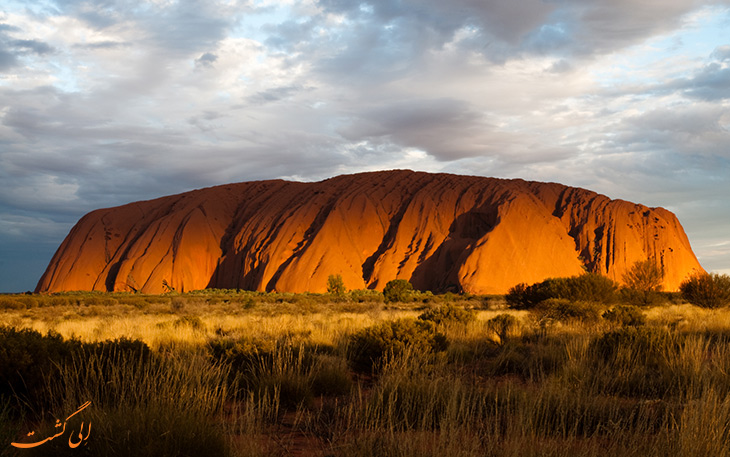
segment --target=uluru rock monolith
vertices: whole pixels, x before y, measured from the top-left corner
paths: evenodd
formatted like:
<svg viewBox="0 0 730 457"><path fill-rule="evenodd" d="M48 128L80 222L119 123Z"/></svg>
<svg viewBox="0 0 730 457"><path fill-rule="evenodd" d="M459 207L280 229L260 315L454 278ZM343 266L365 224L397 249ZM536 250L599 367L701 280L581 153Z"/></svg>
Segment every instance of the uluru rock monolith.
<svg viewBox="0 0 730 457"><path fill-rule="evenodd" d="M407 279L419 290L499 294L519 283L534 283L550 277L572 276L591 270L618 281L635 262L653 257L665 269L664 290L675 290L689 274L702 269L676 216L667 210L609 198L591 191L559 184L398 170L339 176L319 182L308 183L273 180L223 185L91 212L78 222L57 250L35 291L52 292L73 290L163 292L169 287L179 291L216 288L298 292L324 292L329 274L341 274L347 289L382 289L390 279Z"/></svg>

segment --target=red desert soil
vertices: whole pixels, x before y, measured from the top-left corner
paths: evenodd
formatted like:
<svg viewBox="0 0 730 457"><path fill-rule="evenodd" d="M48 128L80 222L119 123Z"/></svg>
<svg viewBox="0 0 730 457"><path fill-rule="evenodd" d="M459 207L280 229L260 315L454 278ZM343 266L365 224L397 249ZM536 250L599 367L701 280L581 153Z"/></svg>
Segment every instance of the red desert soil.
<svg viewBox="0 0 730 457"><path fill-rule="evenodd" d="M74 290L165 292L163 281L180 292L206 288L237 288L263 291L324 292L329 274L341 274L347 289L383 288L390 279L407 279L420 290L504 293L518 282L533 283L547 278L576 275L586 270L601 273L617 281L637 261L656 257L665 270L664 290L676 290L683 279L695 270L702 270L675 215L664 209L617 200L587 190L556 184L398 170L339 176L315 184L274 180L224 185L90 212L77 223L59 248L37 286L38 293Z"/></svg>

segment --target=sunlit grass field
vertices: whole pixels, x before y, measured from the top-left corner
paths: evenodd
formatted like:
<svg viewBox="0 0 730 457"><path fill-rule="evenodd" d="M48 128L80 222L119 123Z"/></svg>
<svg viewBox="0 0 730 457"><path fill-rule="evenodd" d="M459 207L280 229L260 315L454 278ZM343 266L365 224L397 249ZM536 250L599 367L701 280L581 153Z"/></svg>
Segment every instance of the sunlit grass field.
<svg viewBox="0 0 730 457"><path fill-rule="evenodd" d="M641 309L646 321L632 324L600 317L613 306L595 305L597 313L559 318L507 309L503 297L416 294L409 303L384 303L382 293L356 291L340 296L305 294L263 294L227 290L153 296L117 294L0 295L0 301L0 421L0 455L251 456L730 456L730 309L700 309L668 294L660 305ZM67 418L89 400L92 404L70 419L68 433L29 449L17 449L10 442L32 442L27 436L53 437L55 420ZM91 429L79 447L71 448L68 440L90 423ZM382 343L389 349L381 353L373 348ZM372 361L365 368L357 360Z"/></svg>

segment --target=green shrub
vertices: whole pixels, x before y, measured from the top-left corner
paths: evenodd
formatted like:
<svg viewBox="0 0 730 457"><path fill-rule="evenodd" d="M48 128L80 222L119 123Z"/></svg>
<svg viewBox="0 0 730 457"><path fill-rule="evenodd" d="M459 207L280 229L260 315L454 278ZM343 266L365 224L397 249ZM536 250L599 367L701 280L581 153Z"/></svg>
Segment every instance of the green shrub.
<svg viewBox="0 0 730 457"><path fill-rule="evenodd" d="M146 343L140 340L135 340L125 337L121 338L91 343L83 343L79 350L81 356L86 358L97 357L101 360L113 364L117 360L123 358L133 358L145 363L149 360L152 355L152 351Z"/></svg>
<svg viewBox="0 0 730 457"><path fill-rule="evenodd" d="M487 321L487 327L497 335L502 345L507 342L509 335L518 324L518 320L513 315L502 313Z"/></svg>
<svg viewBox="0 0 730 457"><path fill-rule="evenodd" d="M606 276L594 273L588 273L565 279L565 291L564 295L557 298L566 298L573 301L582 301L608 304L616 301L617 284Z"/></svg>
<svg viewBox="0 0 730 457"><path fill-rule="evenodd" d="M348 346L348 357L355 370L363 372L370 371L381 362L384 356L400 354L407 346L414 351L428 353L446 350L447 341L444 335L436 331L436 325L430 321L407 319L400 319L395 321L385 322L362 330L351 337Z"/></svg>
<svg viewBox="0 0 730 457"><path fill-rule="evenodd" d="M381 292L374 290L353 290L349 293L351 301L358 303L382 303L384 300L383 294Z"/></svg>
<svg viewBox="0 0 730 457"><path fill-rule="evenodd" d="M233 339L226 338L209 341L209 347L214 359L231 366L231 382L236 381L241 388L238 392L239 396L245 397L252 393L256 399L275 398L283 407L294 409L302 405L309 405L313 401L315 354L313 350L308 350L303 346L294 346L288 341L263 342L250 339ZM325 389L326 380L320 379L318 386Z"/></svg>
<svg viewBox="0 0 730 457"><path fill-rule="evenodd" d="M530 343L510 341L500 347L499 351L486 365L487 373L493 376L516 375L524 379L542 379L547 375L558 372L564 365L567 357L564 345L554 341L544 340L538 343Z"/></svg>
<svg viewBox="0 0 730 457"><path fill-rule="evenodd" d="M567 278L551 278L529 286L523 283L517 285L511 288L505 298L511 307L517 309L530 309L547 299L556 298L565 299L571 301L582 301L609 304L616 300L617 283L606 277L592 272Z"/></svg>
<svg viewBox="0 0 730 457"><path fill-rule="evenodd" d="M667 330L653 327L622 327L595 338L589 343L588 356L584 361L590 368L586 368L585 373L595 378L589 383L596 389L602 392L642 398L662 398L677 387L678 379L670 364L679 350L679 340Z"/></svg>
<svg viewBox="0 0 730 457"><path fill-rule="evenodd" d="M680 291L684 299L688 302L694 305L706 308L718 308L730 304L730 276L725 274L709 273L697 273L692 275L680 285Z"/></svg>
<svg viewBox="0 0 730 457"><path fill-rule="evenodd" d="M476 318L475 314L472 310L468 310L462 307L456 306L450 303L429 309L418 316L418 319L426 321L430 321L436 324L450 324L455 323L462 324L466 324L475 320Z"/></svg>
<svg viewBox="0 0 730 457"><path fill-rule="evenodd" d="M505 300L510 307L516 309L531 309L540 302L557 295L557 291L550 291L556 280L545 280L545 281L531 285L524 283L520 283L512 287L505 296Z"/></svg>
<svg viewBox="0 0 730 457"><path fill-rule="evenodd" d="M23 295L16 296L16 300L24 304L25 308L29 309L39 307L39 297L34 296L25 294Z"/></svg>
<svg viewBox="0 0 730 457"><path fill-rule="evenodd" d="M314 365L312 372L312 390L315 395L345 395L351 391L353 384L349 371L346 360L341 357L326 355L319 355Z"/></svg>
<svg viewBox="0 0 730 457"><path fill-rule="evenodd" d="M396 279L388 282L385 287L383 292L385 303L395 302L409 302L413 291L413 285L406 280L400 279Z"/></svg>
<svg viewBox="0 0 730 457"><path fill-rule="evenodd" d="M603 313L602 317L611 322L624 326L638 326L646 324L646 318L643 312L638 307L630 305L620 305Z"/></svg>
<svg viewBox="0 0 730 457"><path fill-rule="evenodd" d="M240 338L236 339L230 338L217 338L208 342L208 348L212 357L216 360L230 364L235 369L246 369L256 362L261 357L269 357L274 349L274 342L268 343L249 338Z"/></svg>
<svg viewBox="0 0 730 457"><path fill-rule="evenodd" d="M561 298L551 298L543 301L532 309L538 320L551 320L566 323L574 321L587 322L597 322L600 316L599 312L594 304L583 302L576 302Z"/></svg>
<svg viewBox="0 0 730 457"><path fill-rule="evenodd" d="M619 301L626 304L635 306L648 307L658 306L667 301L666 296L661 292L649 290L641 290L624 287L619 290Z"/></svg>
<svg viewBox="0 0 730 457"><path fill-rule="evenodd" d="M21 301L16 299L9 296L0 296L0 309L12 310L16 310L25 309L26 305Z"/></svg>

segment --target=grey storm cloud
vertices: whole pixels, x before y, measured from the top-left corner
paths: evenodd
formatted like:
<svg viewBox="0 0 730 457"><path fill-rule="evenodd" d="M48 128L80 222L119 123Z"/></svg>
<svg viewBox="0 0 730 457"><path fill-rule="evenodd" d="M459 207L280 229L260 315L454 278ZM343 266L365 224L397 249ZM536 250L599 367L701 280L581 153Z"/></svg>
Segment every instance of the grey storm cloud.
<svg viewBox="0 0 730 457"><path fill-rule="evenodd" d="M111 49L116 49L131 46L131 44L117 41L106 40L104 41L95 42L87 43L76 43L72 46L75 48L96 50Z"/></svg>
<svg viewBox="0 0 730 457"><path fill-rule="evenodd" d="M247 98L247 102L255 105L259 105L284 100L306 89L305 89L300 86L293 85L295 86L289 86L277 87L262 91L256 93Z"/></svg>
<svg viewBox="0 0 730 457"><path fill-rule="evenodd" d="M23 33L21 28L4 24L0 24L0 71L7 70L20 64L20 57L31 54L42 56L55 52L54 48L45 42L33 39L21 39L13 38L11 34Z"/></svg>
<svg viewBox="0 0 730 457"><path fill-rule="evenodd" d="M7 70L17 65L17 59L16 54L4 49L0 49L0 71Z"/></svg>
<svg viewBox="0 0 730 457"><path fill-rule="evenodd" d="M730 130L723 126L723 118L730 115L730 110L713 105L695 104L687 107L680 107L656 109L638 116L630 117L623 121L623 132L618 138L624 150L642 151L654 151L656 159L663 162L667 158L656 154L663 152L670 154L674 157L684 157L683 161L688 161L711 172L727 169L727 167L715 168L723 162L730 166L730 151L726 148L730 140Z"/></svg>
<svg viewBox="0 0 730 457"><path fill-rule="evenodd" d="M438 49L452 40L459 30L469 29L473 36L460 44L471 51L477 52L498 63L503 63L507 59L533 54L551 54L584 57L621 49L647 37L670 30L680 23L685 14L697 7L696 1L680 0L637 2L630 0L574 0L554 1L532 0L524 1L498 0L486 2L474 0L456 0L451 2L420 0L396 2L380 0L365 3L352 0L323 0L319 3L328 11L343 14L351 20L341 34L341 52L328 58L332 61L323 67L325 71L334 71L340 65L347 71L382 67L386 71L399 62L412 60L426 49ZM301 46L302 41L319 40L311 31L316 30L316 22L284 24L272 32L272 39L280 46Z"/></svg>
<svg viewBox="0 0 730 457"><path fill-rule="evenodd" d="M686 92L690 96L707 100L718 100L730 98L730 68L723 66L718 63L711 63L686 83L688 87Z"/></svg>
<svg viewBox="0 0 730 457"><path fill-rule="evenodd" d="M477 155L490 149L486 141L487 135L492 129L478 112L463 101L454 99L412 99L380 104L376 107L362 110L358 117L339 132L347 139L356 142L366 140L389 140L402 147L420 148L440 160L452 160Z"/></svg>
<svg viewBox="0 0 730 457"><path fill-rule="evenodd" d="M680 77L665 82L652 89L658 93L665 94L678 92L693 99L698 99L706 101L721 101L730 98L730 68L726 62L730 59L730 46L719 46L709 56L710 62L687 77Z"/></svg>
<svg viewBox="0 0 730 457"><path fill-rule="evenodd" d="M34 53L38 55L44 55L49 54L54 52L54 48L50 46L46 43L35 40L14 40L10 42L11 46L17 49Z"/></svg>
<svg viewBox="0 0 730 457"><path fill-rule="evenodd" d="M211 67L218 58L218 56L212 53L206 52L196 59L196 65L200 67Z"/></svg>
<svg viewBox="0 0 730 457"><path fill-rule="evenodd" d="M200 0L183 0L166 3L146 3L144 7L139 7L136 2L128 0L95 0L91 1L55 0L56 14L76 17L94 28L102 30L125 24L135 24L143 34L137 38L148 46L152 45L164 50L168 56L185 55L214 47L215 43L225 37L228 29L235 23L240 15L250 11L249 8L236 3Z"/></svg>

